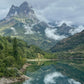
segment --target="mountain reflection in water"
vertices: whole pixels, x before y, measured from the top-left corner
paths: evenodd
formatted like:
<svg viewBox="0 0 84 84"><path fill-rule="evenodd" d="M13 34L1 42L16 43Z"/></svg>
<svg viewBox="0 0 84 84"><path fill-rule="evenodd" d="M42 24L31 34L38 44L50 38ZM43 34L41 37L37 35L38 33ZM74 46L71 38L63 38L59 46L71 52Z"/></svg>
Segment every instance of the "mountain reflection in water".
<svg viewBox="0 0 84 84"><path fill-rule="evenodd" d="M66 60L62 61L64 60L60 61L46 62L32 62L32 65L29 67L28 68L26 72L26 75L30 77L30 79L25 81L21 83L14 83L17 84L84 84L84 62L83 60L79 60L65 61Z"/></svg>

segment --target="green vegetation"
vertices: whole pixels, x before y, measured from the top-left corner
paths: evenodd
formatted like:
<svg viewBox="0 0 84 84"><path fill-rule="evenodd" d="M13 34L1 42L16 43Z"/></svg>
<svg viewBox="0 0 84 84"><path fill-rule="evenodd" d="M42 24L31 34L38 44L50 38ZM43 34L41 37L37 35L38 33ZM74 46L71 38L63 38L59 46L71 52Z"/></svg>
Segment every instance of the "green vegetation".
<svg viewBox="0 0 84 84"><path fill-rule="evenodd" d="M3 31L0 31L0 32L5 32L4 35L9 37L2 37L2 36L0 36L0 77L3 77L3 76L10 77L10 76L19 76L20 75L20 73L18 73L18 70L21 69L21 67L23 66L23 64L27 62L27 59L38 59L39 58L39 59L44 59L44 58L47 58L47 59L56 59L57 58L57 59L68 59L69 58L69 59L73 59L73 58L84 58L84 31L68 38L69 38L65 39L57 43L56 46L53 47L53 48L50 49L50 51L55 52L55 53L47 53L47 52L42 51L40 48L47 49L48 50L49 47L51 47L52 45L55 45L53 43L55 43L52 40L50 40L44 36L44 35L42 31L41 33L37 33L37 34L35 33L34 35L32 34L32 35L24 35L24 32L26 32L24 31L23 24L22 22L19 22L19 20L17 19L18 21L16 22L16 24L13 25L14 28L16 29L16 31L18 31L18 34L17 35L13 35L13 33L12 33L13 31L10 32L10 29L9 30L8 29ZM41 31L40 29L44 28L46 24L43 23L41 24L41 23L33 27L35 27L35 30L34 31L37 31L40 30ZM37 47L35 46L34 45L40 46L40 48ZM30 20L26 19L27 23ZM14 38L14 37L20 38L20 39L16 39L16 38ZM23 39L24 41L21 40L20 39ZM31 44L34 44L34 45L31 45ZM44 26L42 26L44 24ZM41 26L42 28L40 28ZM10 38L9 36L11 36ZM11 37L13 37L12 39ZM26 41L25 43L24 41ZM31 21L30 21L31 24ZM9 34L7 35L7 34ZM45 40L45 39L47 39ZM26 43L26 42L28 42ZM40 28L40 29L39 28ZM29 44L29 45L28 45ZM29 45L30 45L30 46Z"/></svg>
<svg viewBox="0 0 84 84"><path fill-rule="evenodd" d="M59 42L52 48L51 47L50 51L55 52L59 59L60 58L84 58L84 31L82 31L82 32L74 35Z"/></svg>
<svg viewBox="0 0 84 84"><path fill-rule="evenodd" d="M20 69L25 62L26 61L24 56L23 58L23 50L22 49L24 48L20 49L21 47L20 45L19 47L18 41L20 43L24 43L22 42L21 41L16 39L17 38L12 39L9 37L1 37L0 35L0 77L7 76L5 77L15 76L13 77L18 76L19 76L18 69ZM24 44L25 46L25 43Z"/></svg>
<svg viewBox="0 0 84 84"><path fill-rule="evenodd" d="M82 47L84 51L83 45L84 47L84 31L82 31L82 32L74 35L59 42L52 48L51 49L52 52L63 51L67 51L75 49L73 50L79 50L80 48L80 51Z"/></svg>
<svg viewBox="0 0 84 84"><path fill-rule="evenodd" d="M51 53L47 53L43 51L37 47L32 45L30 46L27 45L27 43L21 40L14 38L8 37L4 37L0 36L0 77L4 77L2 76L9 77L14 76L15 77L20 75L20 73L18 71L23 65L24 64L27 62L27 59L35 59L39 58L40 59L49 58L53 58L54 57L54 53L53 56Z"/></svg>
<svg viewBox="0 0 84 84"><path fill-rule="evenodd" d="M0 35L5 36L9 36L18 38L27 42L29 46L30 45L35 45L39 47L44 50L49 50L53 45L54 47L55 41L46 37L44 33L45 33L45 29L49 26L44 22L42 22L38 23L40 22L34 21L31 19L30 20L27 16L26 19L24 16L23 18L18 16L14 16L16 17L11 17L8 21L6 20L2 20L0 23ZM32 27L33 34L25 34L26 30L24 26L26 23L27 27L29 25L31 27ZM16 33L10 28L13 27L15 29ZM35 23L37 22L37 24ZM33 25L35 26L32 26Z"/></svg>

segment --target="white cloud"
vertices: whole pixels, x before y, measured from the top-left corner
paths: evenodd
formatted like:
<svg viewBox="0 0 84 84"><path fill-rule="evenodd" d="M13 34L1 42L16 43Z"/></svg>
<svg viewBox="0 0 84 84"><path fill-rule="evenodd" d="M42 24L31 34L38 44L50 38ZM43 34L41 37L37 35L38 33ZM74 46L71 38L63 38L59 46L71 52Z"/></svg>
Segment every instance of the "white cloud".
<svg viewBox="0 0 84 84"><path fill-rule="evenodd" d="M80 25L78 28L72 29L68 32L71 33L73 35L80 32L84 30L84 26Z"/></svg>
<svg viewBox="0 0 84 84"><path fill-rule="evenodd" d="M60 26L64 23L65 23L69 26L71 26L73 23L70 21L62 20L62 21L55 23L59 26Z"/></svg>
<svg viewBox="0 0 84 84"><path fill-rule="evenodd" d="M33 5L31 6L35 8L34 9L41 11L39 12L41 13L37 12L39 16L40 15L42 16L40 17L42 20L42 17L46 18L47 20L52 21L52 20L55 21L60 21L64 20L73 22L75 24L80 24L78 25L82 24L80 25L84 24L84 0L26 0L27 1L28 1L30 5ZM24 0L1 0L0 3L0 19L1 19L6 16L7 12L3 13L2 10L3 9L5 9L10 8L10 7L12 4L19 5L24 1L26 1Z"/></svg>
<svg viewBox="0 0 84 84"><path fill-rule="evenodd" d="M16 29L13 27L11 27L11 30L13 30L14 34L17 35Z"/></svg>
<svg viewBox="0 0 84 84"><path fill-rule="evenodd" d="M34 9L36 16L40 21L43 21L47 23L50 22L43 16L42 11L35 9Z"/></svg>
<svg viewBox="0 0 84 84"><path fill-rule="evenodd" d="M83 20L84 16L84 10L83 12L84 7L84 3L83 5L84 1L82 0L78 1L80 0L73 0L75 1L69 0L55 0L55 1L50 4L49 4L44 7L42 8L44 9L41 9L38 7L40 11L40 14L46 18L47 20L52 21L61 21L65 20L66 21L70 21L75 24L84 24L84 18ZM49 3L49 2L50 1L46 2ZM41 3L40 5L42 6ZM37 13L39 14L38 11Z"/></svg>
<svg viewBox="0 0 84 84"><path fill-rule="evenodd" d="M46 36L51 39L57 40L61 40L67 37L63 35L60 35L56 34L56 29L46 28L45 33Z"/></svg>
<svg viewBox="0 0 84 84"><path fill-rule="evenodd" d="M5 18L9 10L9 8L5 8L7 9L0 9L0 19L1 19Z"/></svg>
<svg viewBox="0 0 84 84"><path fill-rule="evenodd" d="M33 30L32 32L32 27L31 27L27 24L28 25L24 25L25 31L27 31L23 34L34 34Z"/></svg>

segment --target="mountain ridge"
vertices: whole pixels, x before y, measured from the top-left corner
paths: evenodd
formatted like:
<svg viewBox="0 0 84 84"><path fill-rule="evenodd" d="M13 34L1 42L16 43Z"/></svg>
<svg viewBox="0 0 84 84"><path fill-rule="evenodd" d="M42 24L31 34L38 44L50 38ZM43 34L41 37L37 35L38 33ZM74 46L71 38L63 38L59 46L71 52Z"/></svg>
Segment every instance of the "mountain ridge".
<svg viewBox="0 0 84 84"><path fill-rule="evenodd" d="M48 50L55 45L55 43L59 41L60 39L61 37L61 39L66 38L71 35L69 31L71 31L69 30L74 28L71 26L69 26L65 23L60 26L54 26L54 27L51 25L50 25L44 21L38 20L41 19L37 17L34 11L31 7L32 6L29 6L28 2L24 2L19 6L12 5L7 15L7 17L0 21L0 35L3 36L7 36L16 37L25 41L30 45L35 45L45 50ZM25 11L26 9L26 13ZM15 13L16 12L18 13Z"/></svg>
<svg viewBox="0 0 84 84"><path fill-rule="evenodd" d="M74 35L62 40L63 41L58 42L55 46L50 49L52 52L57 52L66 51L73 50L71 51L76 50L76 48L79 49L80 52L80 50L84 44L84 29L83 31Z"/></svg>
<svg viewBox="0 0 84 84"><path fill-rule="evenodd" d="M12 5L7 15L7 19L8 17L17 16L18 16L22 17L23 16L27 17L29 14L29 13L34 14L34 12L31 8L26 1L24 2L19 6Z"/></svg>

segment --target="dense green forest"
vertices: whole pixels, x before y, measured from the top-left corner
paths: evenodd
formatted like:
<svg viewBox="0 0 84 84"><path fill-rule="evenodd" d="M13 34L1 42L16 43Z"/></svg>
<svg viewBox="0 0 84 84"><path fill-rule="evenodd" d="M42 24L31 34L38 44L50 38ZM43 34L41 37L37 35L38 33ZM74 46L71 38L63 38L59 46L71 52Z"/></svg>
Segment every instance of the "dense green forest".
<svg viewBox="0 0 84 84"><path fill-rule="evenodd" d="M28 47L25 42L24 42L20 40L15 39L17 38L12 39L9 37L1 37L0 35L0 77L4 76L8 77L11 76L19 76L19 73L18 75L17 70L21 68L21 67L26 61L25 57L27 56L24 56L27 54L25 52L25 55L24 55L25 50L23 49L26 47ZM22 47L23 45L24 47Z"/></svg>
<svg viewBox="0 0 84 84"><path fill-rule="evenodd" d="M43 58L50 58L51 56L51 54L49 53L47 53L43 51L37 47L32 45L30 46L27 45L27 43L21 40L19 40L15 38L8 37L4 37L0 36L0 77L7 76L5 77L16 76L14 77L19 76L18 70L22 67L23 64L27 62L27 59Z"/></svg>

